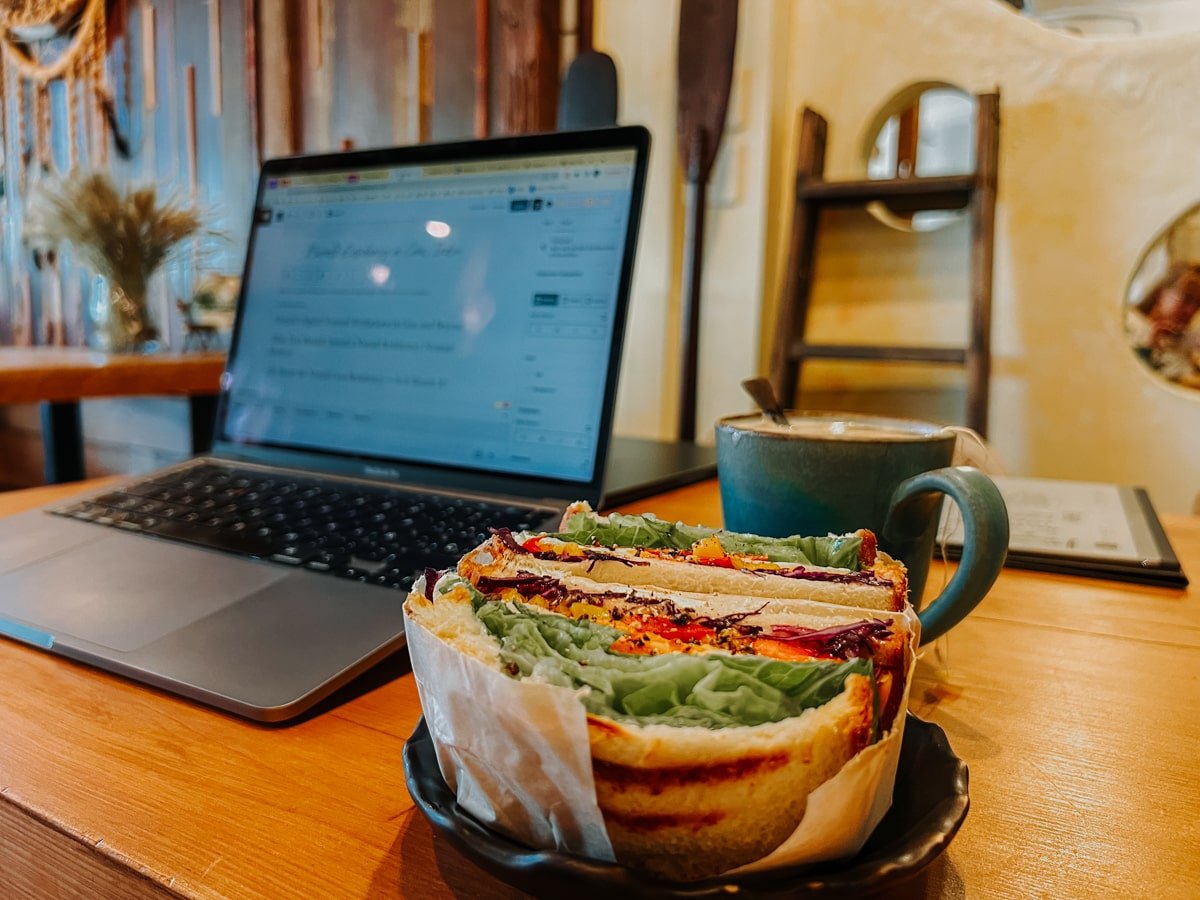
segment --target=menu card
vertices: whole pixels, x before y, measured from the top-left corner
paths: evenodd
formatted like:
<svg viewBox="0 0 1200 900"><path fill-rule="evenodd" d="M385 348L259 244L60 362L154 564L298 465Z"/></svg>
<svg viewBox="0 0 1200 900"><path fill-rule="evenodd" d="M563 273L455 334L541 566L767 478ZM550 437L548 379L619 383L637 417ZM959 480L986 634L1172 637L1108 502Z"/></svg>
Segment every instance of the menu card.
<svg viewBox="0 0 1200 900"><path fill-rule="evenodd" d="M1007 566L1053 572L1182 587L1189 583L1168 540L1145 489L1111 484L1002 476L992 476L1008 507L1011 532ZM947 556L956 557L961 553L962 523L952 503L944 503L940 534L946 535Z"/></svg>

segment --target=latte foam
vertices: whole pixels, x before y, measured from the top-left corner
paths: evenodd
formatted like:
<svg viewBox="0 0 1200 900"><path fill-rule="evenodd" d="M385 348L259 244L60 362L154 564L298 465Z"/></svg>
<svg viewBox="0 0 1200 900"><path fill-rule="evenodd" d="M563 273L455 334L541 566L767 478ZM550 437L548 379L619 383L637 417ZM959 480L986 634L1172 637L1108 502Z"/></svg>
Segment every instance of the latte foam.
<svg viewBox="0 0 1200 900"><path fill-rule="evenodd" d="M953 435L941 426L932 423L846 414L804 415L792 413L787 426L778 424L765 415L725 420L724 424L740 430L786 437L873 442L886 441L912 441Z"/></svg>

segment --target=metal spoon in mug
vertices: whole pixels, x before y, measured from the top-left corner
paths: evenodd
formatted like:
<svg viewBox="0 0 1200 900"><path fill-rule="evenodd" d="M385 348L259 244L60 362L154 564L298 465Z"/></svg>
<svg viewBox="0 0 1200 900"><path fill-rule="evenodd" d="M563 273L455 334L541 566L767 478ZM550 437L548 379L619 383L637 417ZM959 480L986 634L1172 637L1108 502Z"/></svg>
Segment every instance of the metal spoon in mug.
<svg viewBox="0 0 1200 900"><path fill-rule="evenodd" d="M770 417L773 422L781 426L788 427L790 423L783 410L768 379L759 377L743 380L742 386L754 400L763 413Z"/></svg>

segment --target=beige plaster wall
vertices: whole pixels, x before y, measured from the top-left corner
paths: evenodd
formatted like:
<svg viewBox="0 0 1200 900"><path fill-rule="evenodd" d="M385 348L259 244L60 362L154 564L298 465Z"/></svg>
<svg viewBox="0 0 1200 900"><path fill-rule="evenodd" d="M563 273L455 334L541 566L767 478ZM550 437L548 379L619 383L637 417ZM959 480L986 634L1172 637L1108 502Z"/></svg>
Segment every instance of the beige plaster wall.
<svg viewBox="0 0 1200 900"><path fill-rule="evenodd" d="M861 131L877 106L900 85L923 79L946 80L973 91L999 86L1002 95L1001 160L994 331L995 345L991 438L1012 470L1043 476L1146 483L1160 509L1184 511L1200 489L1200 397L1169 389L1144 371L1126 345L1121 308L1126 283L1146 244L1166 222L1200 198L1200 167L1196 163L1200 119L1190 114L1200 76L1200 35L1146 36L1130 40L1088 41L1046 30L996 5L970 0L944 0L936 5L886 0L803 1L790 38L796 64L789 72L790 106L808 103L837 116L829 165L837 174L858 174ZM917 249L895 278L871 286L877 301L890 295L909 308L911 325L889 317L887 329L931 331L939 338L952 337L941 261L950 252L940 237L916 239ZM875 319L865 304L847 314L845 301L863 286L854 269L883 242L872 223L862 223L855 262L828 266L818 287L825 323L840 316L844 325L869 326Z"/></svg>
<svg viewBox="0 0 1200 900"><path fill-rule="evenodd" d="M673 437L677 415L679 309L684 197L675 138L677 0L605 0L597 6L596 46L615 57L619 74L620 121L647 125L653 133L653 146L618 402L616 428L622 434ZM712 442L710 423L724 413L744 410L749 404L738 384L758 369L758 339L765 282L764 254L769 243L767 205L772 145L770 140L779 85L772 69L784 47L777 39L779 22L787 20L789 4L753 0L741 3L735 80L726 132L710 186L703 287L698 433L703 441Z"/></svg>
<svg viewBox="0 0 1200 900"><path fill-rule="evenodd" d="M738 48L739 82L752 92L742 129L721 150L743 153L741 192L734 203L711 210L704 326L701 421L746 407L736 383L760 365L766 339L759 322L773 322L790 203L796 110L809 103L832 121L827 167L830 177L861 176L863 130L879 106L904 84L942 79L974 92L999 87L1002 94L1000 195L996 252L992 440L1012 473L1145 484L1163 511L1189 510L1200 487L1200 397L1169 389L1144 371L1124 342L1121 307L1126 282L1146 244L1168 221L1200 199L1200 118L1192 113L1200 77L1200 35L1189 33L1100 42L1055 33L987 0L793 0L743 0ZM622 119L649 124L657 140L617 427L627 433L670 434L674 413L678 238L682 223L674 142L674 38L677 4L608 0L599 6L598 44L615 55L623 78ZM817 337L854 332L953 344L965 336L967 231L962 226L919 237L890 232L863 213L846 212L825 220L811 320ZM961 378L957 372L910 367L824 365L813 368L806 398L952 418L961 415Z"/></svg>

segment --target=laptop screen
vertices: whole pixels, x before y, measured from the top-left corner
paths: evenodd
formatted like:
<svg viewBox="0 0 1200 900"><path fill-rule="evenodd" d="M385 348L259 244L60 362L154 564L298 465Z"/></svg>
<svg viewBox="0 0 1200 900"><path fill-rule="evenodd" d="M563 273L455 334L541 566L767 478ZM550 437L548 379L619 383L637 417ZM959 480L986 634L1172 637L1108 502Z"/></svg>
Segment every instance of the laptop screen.
<svg viewBox="0 0 1200 900"><path fill-rule="evenodd" d="M589 149L411 164L355 166L263 176L234 349L226 376L221 438L231 444L264 446L374 459L430 464L574 482L594 481L614 344L638 160L635 148Z"/></svg>

